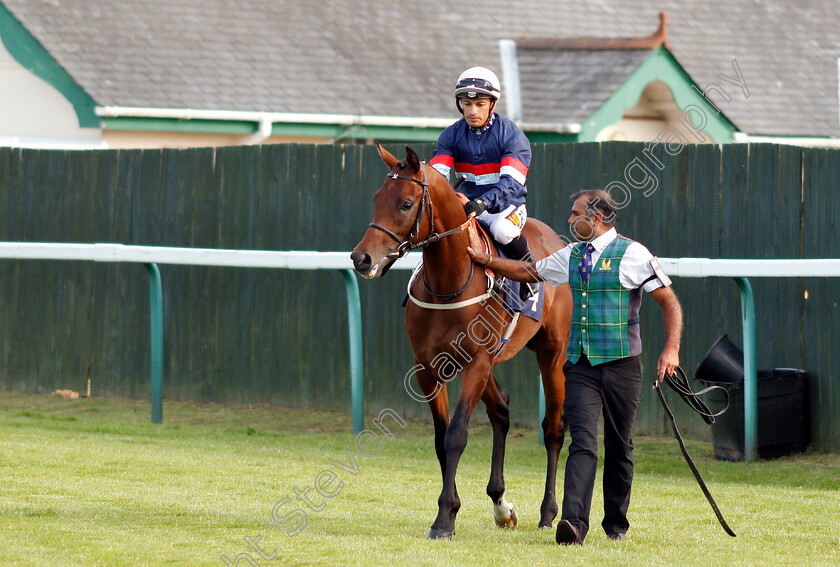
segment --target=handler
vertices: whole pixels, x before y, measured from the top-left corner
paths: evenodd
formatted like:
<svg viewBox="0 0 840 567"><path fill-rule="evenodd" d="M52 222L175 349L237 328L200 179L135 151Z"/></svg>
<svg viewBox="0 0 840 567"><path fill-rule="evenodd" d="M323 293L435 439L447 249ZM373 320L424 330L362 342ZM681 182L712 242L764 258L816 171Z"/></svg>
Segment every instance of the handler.
<svg viewBox="0 0 840 567"><path fill-rule="evenodd" d="M497 274L521 281L546 281L554 285L570 284L573 295L573 311L565 371L566 381L565 411L570 430L571 440L566 466L562 511L556 534L557 544L582 544L589 528L589 517L597 466L597 438L599 415L603 409L605 458L603 475L604 511L602 526L610 539L623 540L630 524L627 518L634 467L631 432L641 393L642 373L639 309L643 290L648 292L663 310L666 334L665 346L657 362L658 381L674 372L679 363L679 351L682 328L682 311L670 281L646 247L618 234L614 226L617 208L604 190L585 190L572 195L574 202L569 220L573 235L580 240L535 263L495 258L482 251L468 250L474 261L483 265L491 264Z"/></svg>
<svg viewBox="0 0 840 567"><path fill-rule="evenodd" d="M454 92L456 106L463 117L443 131L439 137L430 164L448 179L453 166L457 176L466 175L465 180L459 190L469 199L464 208L467 215L474 213L499 244L503 253L509 258L531 260L528 244L521 232L527 218L525 202L527 193L526 180L531 158L530 144L524 133L513 121L494 112L495 106L501 95L501 85L495 73L485 67L471 67L458 77ZM524 285L520 287L520 298L523 303L534 293L532 286Z"/></svg>

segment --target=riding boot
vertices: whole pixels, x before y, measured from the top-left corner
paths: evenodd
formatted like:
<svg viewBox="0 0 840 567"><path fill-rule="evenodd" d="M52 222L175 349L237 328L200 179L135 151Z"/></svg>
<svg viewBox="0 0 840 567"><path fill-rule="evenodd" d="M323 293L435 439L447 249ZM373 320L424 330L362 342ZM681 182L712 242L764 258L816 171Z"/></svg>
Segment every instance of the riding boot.
<svg viewBox="0 0 840 567"><path fill-rule="evenodd" d="M539 289L539 283L521 283L520 288L520 298L523 304L537 294ZM527 262L531 262L533 258L526 242L526 251L520 260Z"/></svg>
<svg viewBox="0 0 840 567"><path fill-rule="evenodd" d="M513 259L517 259L528 262L532 261L532 257L526 238L520 234L518 237L507 244L500 246L500 250L509 258ZM523 305L539 290L539 283L520 283L519 294L520 303Z"/></svg>

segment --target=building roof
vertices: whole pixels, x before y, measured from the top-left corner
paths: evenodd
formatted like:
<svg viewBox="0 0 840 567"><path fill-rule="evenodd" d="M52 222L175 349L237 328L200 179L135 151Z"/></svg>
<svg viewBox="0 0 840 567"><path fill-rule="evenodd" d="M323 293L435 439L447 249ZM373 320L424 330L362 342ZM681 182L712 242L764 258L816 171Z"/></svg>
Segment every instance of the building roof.
<svg viewBox="0 0 840 567"><path fill-rule="evenodd" d="M838 113L838 58L840 54L840 3L835 1L733 0L592 0L585 3L568 0L485 0L478 9L453 0L394 0L362 3L352 0L237 0L0 0L56 61L101 106L112 106L453 118L457 116L451 96L454 81L465 67L482 64L500 71L499 40L532 37L645 37L656 27L659 11L667 11L670 51L699 86L721 81L719 74L734 76L732 60L736 58L749 90L749 99L727 82L733 100L726 103L726 114L743 133L783 136L840 136ZM586 115L592 104L633 68L642 52L600 49L572 61L564 61L564 51L552 52L552 69L565 69L563 75L550 77L556 106L540 104L548 96L529 88L523 95L523 119L572 122ZM524 87L540 69L533 51L523 46L519 58ZM609 72L587 72L596 67Z"/></svg>
<svg viewBox="0 0 840 567"><path fill-rule="evenodd" d="M575 37L545 37L525 36L516 39L516 48L522 95L523 120L532 123L566 123L579 124L601 106L660 45L667 45L666 30L667 15L662 12L659 27L651 36L640 38L621 38Z"/></svg>
<svg viewBox="0 0 840 567"><path fill-rule="evenodd" d="M517 48L522 94L523 120L536 123L580 123L600 106L641 64L650 54L650 50L538 50Z"/></svg>

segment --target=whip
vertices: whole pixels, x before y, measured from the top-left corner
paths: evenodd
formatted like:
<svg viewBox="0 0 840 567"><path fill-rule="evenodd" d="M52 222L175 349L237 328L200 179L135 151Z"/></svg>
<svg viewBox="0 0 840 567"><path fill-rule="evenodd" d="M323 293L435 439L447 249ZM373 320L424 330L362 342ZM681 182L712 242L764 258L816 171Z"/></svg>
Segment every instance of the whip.
<svg viewBox="0 0 840 567"><path fill-rule="evenodd" d="M716 416L723 414L729 407L729 395L727 390L719 386L711 386L697 392L691 390L683 370L678 366L673 374L665 376L665 382L682 397L685 402L695 411L701 415L706 423L713 424ZM670 419L672 427L684 457L695 477L700 487L713 510L720 524L728 535L735 537L737 536L728 525L689 454L677 426L675 417L665 399L662 389L656 381L653 387L657 392L662 405ZM721 389L726 395L726 406L719 412L713 414L699 396L715 389Z"/></svg>

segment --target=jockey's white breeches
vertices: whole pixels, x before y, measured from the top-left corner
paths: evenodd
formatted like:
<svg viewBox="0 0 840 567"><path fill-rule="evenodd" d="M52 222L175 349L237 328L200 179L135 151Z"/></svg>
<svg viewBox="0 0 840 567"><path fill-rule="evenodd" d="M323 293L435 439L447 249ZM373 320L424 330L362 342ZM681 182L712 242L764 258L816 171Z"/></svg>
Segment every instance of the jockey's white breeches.
<svg viewBox="0 0 840 567"><path fill-rule="evenodd" d="M499 213L492 213L485 211L476 218L484 226L485 226L492 236L498 243L503 245L507 244L519 236L527 218L526 206L524 204L519 206L511 205Z"/></svg>

